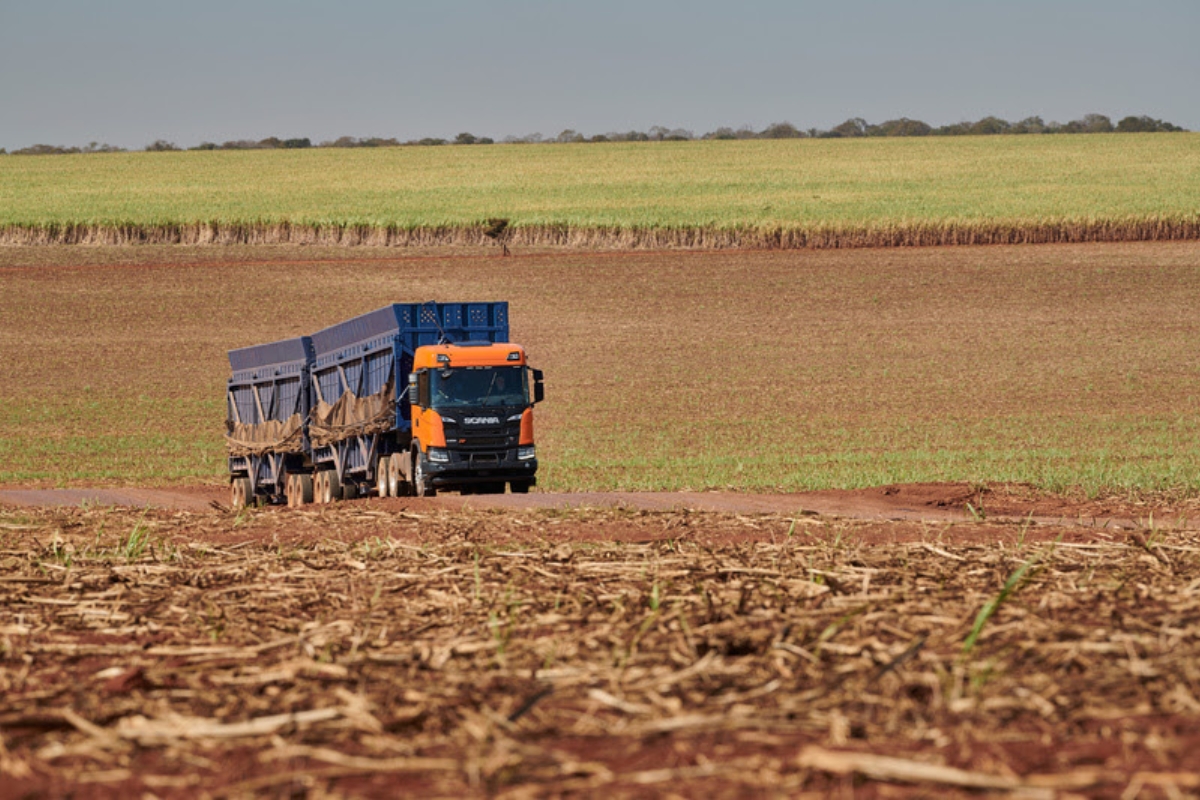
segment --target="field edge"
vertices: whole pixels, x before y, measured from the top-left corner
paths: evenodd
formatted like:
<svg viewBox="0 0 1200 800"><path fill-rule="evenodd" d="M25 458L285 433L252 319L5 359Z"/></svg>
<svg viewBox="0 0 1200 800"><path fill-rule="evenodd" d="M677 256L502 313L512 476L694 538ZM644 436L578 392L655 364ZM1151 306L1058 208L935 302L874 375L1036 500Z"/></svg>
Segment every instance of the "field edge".
<svg viewBox="0 0 1200 800"><path fill-rule="evenodd" d="M512 224L497 240L491 224L404 227L400 226L335 222L320 223L208 221L145 223L91 223L10 224L0 227L0 245L129 245L133 244L230 245L298 244L303 245L416 247L505 245L591 249L665 250L680 249L823 249L1022 244L1056 244L1186 241L1200 240L1199 214L1051 220L883 222L869 225L753 226L575 226L568 224Z"/></svg>

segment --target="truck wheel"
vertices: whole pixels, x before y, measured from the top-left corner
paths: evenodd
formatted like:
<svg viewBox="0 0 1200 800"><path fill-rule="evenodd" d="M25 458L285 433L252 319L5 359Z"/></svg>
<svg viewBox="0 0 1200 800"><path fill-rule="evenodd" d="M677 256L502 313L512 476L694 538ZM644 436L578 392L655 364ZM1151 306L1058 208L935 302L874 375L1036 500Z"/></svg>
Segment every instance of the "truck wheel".
<svg viewBox="0 0 1200 800"><path fill-rule="evenodd" d="M300 473L290 473L287 477L286 495L288 508L298 508L312 501L312 489L311 476ZM307 493L304 491L307 484Z"/></svg>
<svg viewBox="0 0 1200 800"><path fill-rule="evenodd" d="M352 482L348 482L342 485L341 500L350 500L359 496L359 484Z"/></svg>
<svg viewBox="0 0 1200 800"><path fill-rule="evenodd" d="M396 454L389 459L387 476L389 496L396 497L405 496L409 494L409 488L406 480L402 478L400 466L401 454Z"/></svg>
<svg viewBox="0 0 1200 800"><path fill-rule="evenodd" d="M311 504L314 498L313 477L308 474L297 474L298 499L297 506L301 506Z"/></svg>
<svg viewBox="0 0 1200 800"><path fill-rule="evenodd" d="M376 483L377 493L380 498L385 498L391 496L389 483L390 457L385 455L378 458L376 468Z"/></svg>
<svg viewBox="0 0 1200 800"><path fill-rule="evenodd" d="M436 491L425 474L425 470L419 452L414 452L413 457L413 486L414 494L419 497L431 497L436 496Z"/></svg>
<svg viewBox="0 0 1200 800"><path fill-rule="evenodd" d="M244 477L236 477L231 482L231 505L234 510L239 510L244 508L253 500L251 487L249 479Z"/></svg>
<svg viewBox="0 0 1200 800"><path fill-rule="evenodd" d="M318 504L325 504L329 502L327 498L328 493L327 478L328 473L324 471L320 471L315 474L314 481L314 488L315 502Z"/></svg>
<svg viewBox="0 0 1200 800"><path fill-rule="evenodd" d="M528 493L531 487L532 483L527 480L511 481L510 484L511 492L515 494L524 494Z"/></svg>
<svg viewBox="0 0 1200 800"><path fill-rule="evenodd" d="M335 468L325 472L327 491L326 489L327 498L326 502L329 503L342 499L343 495L343 486Z"/></svg>

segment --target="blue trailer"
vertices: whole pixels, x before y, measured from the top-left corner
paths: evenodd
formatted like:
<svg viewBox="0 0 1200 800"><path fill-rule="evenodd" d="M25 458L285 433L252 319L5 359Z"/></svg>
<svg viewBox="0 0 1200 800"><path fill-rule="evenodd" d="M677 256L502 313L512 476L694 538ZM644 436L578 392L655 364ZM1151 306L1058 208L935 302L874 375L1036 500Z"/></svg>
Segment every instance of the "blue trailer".
<svg viewBox="0 0 1200 800"><path fill-rule="evenodd" d="M233 350L228 353L232 374L228 381L226 434L232 499L235 506L245 505L258 499L277 500L287 496L288 476L307 473L310 449L306 425L312 406L311 366L315 357L311 337L301 337ZM307 492L311 500L311 482Z"/></svg>
<svg viewBox="0 0 1200 800"><path fill-rule="evenodd" d="M507 481L514 491L527 491L536 481L531 407L543 397L540 372L527 367L523 347L510 344L507 302L429 303L392 304L306 336L230 351L227 434L233 506L286 500L291 505L347 499L373 492L381 496L430 495L438 488L458 488L464 491L503 491ZM459 392L452 403L439 392L451 389Z"/></svg>
<svg viewBox="0 0 1200 800"><path fill-rule="evenodd" d="M412 419L408 382L418 347L463 342L499 343L508 341L508 304L504 302L455 303L392 304L319 331L312 336L315 358L312 373L314 395L310 426L318 502L327 502L340 497L348 499L382 486L382 494L403 494L402 468L391 479L392 492L387 487L388 477L377 468L395 455L408 455L411 445Z"/></svg>

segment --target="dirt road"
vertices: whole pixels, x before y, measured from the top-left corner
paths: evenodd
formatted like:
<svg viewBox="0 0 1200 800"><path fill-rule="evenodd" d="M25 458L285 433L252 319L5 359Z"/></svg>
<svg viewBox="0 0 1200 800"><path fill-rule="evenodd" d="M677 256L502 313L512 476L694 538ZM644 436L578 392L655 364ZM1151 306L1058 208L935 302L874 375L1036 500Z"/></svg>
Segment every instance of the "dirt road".
<svg viewBox="0 0 1200 800"><path fill-rule="evenodd" d="M1195 503L1140 502L1129 498L1084 499L1041 493L1024 486L1000 485L981 487L956 483L899 485L857 490L835 490L779 494L723 492L592 492L473 495L443 494L435 498L363 499L352 502L367 503L384 510L539 509L623 508L657 511L686 510L732 514L776 514L815 515L877 521L944 522L988 520L1119 529L1143 528L1158 523L1186 529L1200 519L1200 507ZM45 507L91 505L165 508L197 512L225 509L229 493L219 485L166 488L0 489L0 505Z"/></svg>

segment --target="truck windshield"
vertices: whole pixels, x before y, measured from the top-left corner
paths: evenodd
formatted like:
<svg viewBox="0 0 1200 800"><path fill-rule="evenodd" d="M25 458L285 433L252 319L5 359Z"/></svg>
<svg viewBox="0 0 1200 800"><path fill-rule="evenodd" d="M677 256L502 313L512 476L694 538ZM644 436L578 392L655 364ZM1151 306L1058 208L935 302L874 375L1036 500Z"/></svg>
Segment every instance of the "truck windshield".
<svg viewBox="0 0 1200 800"><path fill-rule="evenodd" d="M522 367L469 367L433 370L431 376L432 405L436 409L460 407L498 406L528 406L528 394L526 380L526 370Z"/></svg>

